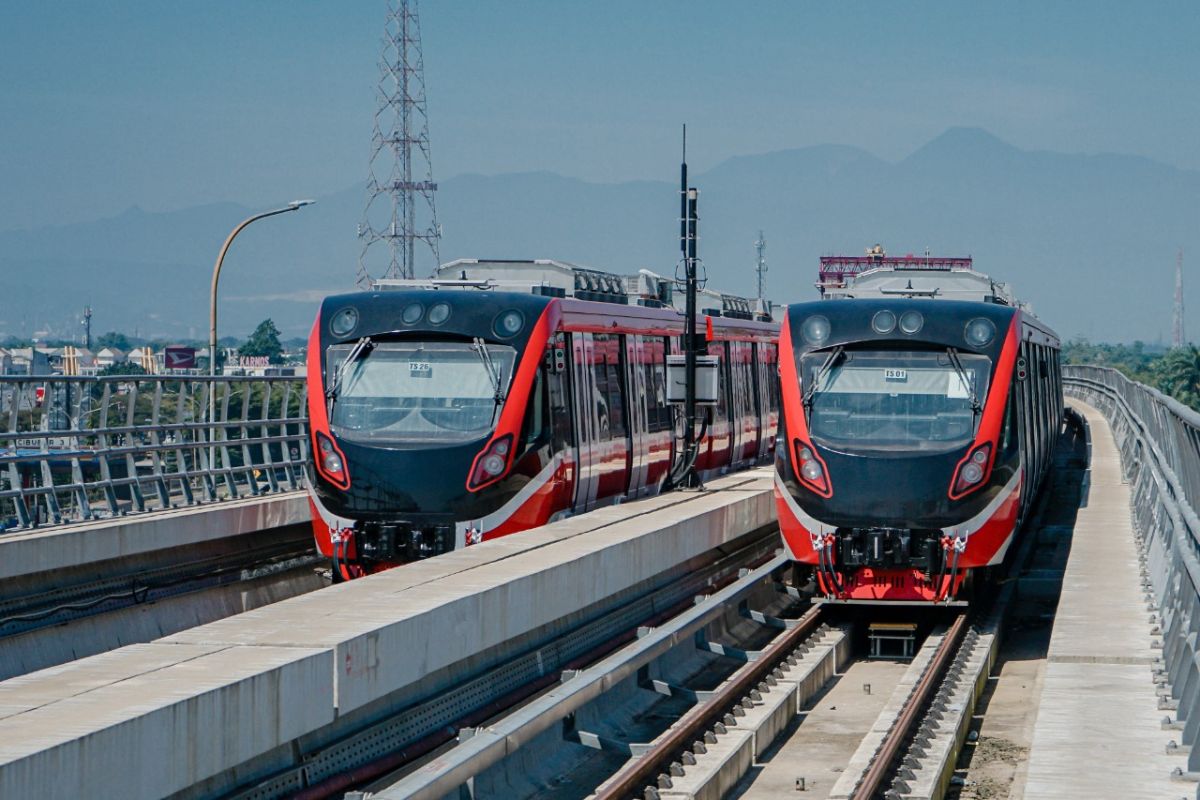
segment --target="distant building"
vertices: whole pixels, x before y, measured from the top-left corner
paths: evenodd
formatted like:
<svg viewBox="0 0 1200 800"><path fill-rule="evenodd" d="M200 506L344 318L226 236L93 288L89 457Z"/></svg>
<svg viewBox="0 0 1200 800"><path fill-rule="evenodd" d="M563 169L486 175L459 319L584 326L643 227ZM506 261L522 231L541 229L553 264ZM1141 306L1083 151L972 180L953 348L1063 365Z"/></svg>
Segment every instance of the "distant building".
<svg viewBox="0 0 1200 800"><path fill-rule="evenodd" d="M149 346L135 348L129 352L126 360L141 367L148 373L157 373L159 370L159 358Z"/></svg>
<svg viewBox="0 0 1200 800"><path fill-rule="evenodd" d="M12 356L8 349L0 348L0 375L8 375L12 374Z"/></svg>
<svg viewBox="0 0 1200 800"><path fill-rule="evenodd" d="M99 369L109 367L117 363L123 363L127 358L126 353L120 349L109 347L105 347L96 354L96 364Z"/></svg>
<svg viewBox="0 0 1200 800"><path fill-rule="evenodd" d="M10 374L31 376L50 375L54 373L51 362L49 349L30 347L28 348L15 348L9 351L11 360Z"/></svg>

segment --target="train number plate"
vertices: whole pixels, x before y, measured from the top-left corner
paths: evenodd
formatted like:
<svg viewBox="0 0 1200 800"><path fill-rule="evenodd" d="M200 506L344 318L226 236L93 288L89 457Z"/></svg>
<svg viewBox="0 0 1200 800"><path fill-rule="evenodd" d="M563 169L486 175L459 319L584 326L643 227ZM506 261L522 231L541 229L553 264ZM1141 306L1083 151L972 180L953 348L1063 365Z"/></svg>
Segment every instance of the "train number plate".
<svg viewBox="0 0 1200 800"><path fill-rule="evenodd" d="M432 365L427 362L415 362L409 362L410 377L423 378L432 378Z"/></svg>
<svg viewBox="0 0 1200 800"><path fill-rule="evenodd" d="M907 381L907 369L885 368L884 373L885 381L903 382Z"/></svg>

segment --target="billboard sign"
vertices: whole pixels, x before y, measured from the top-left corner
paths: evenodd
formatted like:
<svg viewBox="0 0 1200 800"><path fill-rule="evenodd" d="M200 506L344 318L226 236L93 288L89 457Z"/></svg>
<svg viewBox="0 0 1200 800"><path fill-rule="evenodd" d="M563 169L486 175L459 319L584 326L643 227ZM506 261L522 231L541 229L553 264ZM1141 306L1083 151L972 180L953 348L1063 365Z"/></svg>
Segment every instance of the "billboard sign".
<svg viewBox="0 0 1200 800"><path fill-rule="evenodd" d="M196 369L196 349L192 347L178 346L169 346L165 348L165 362L164 366L168 369Z"/></svg>

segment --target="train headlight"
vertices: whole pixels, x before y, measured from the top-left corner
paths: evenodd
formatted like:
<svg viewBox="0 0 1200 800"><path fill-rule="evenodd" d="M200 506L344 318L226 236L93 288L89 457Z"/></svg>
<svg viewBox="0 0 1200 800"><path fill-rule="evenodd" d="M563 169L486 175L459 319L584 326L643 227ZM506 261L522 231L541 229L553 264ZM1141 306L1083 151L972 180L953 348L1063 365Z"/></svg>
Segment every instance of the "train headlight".
<svg viewBox="0 0 1200 800"><path fill-rule="evenodd" d="M511 338L520 332L524 325L524 318L521 312L515 309L511 309L498 315L493 325L493 330L496 335L501 338Z"/></svg>
<svg viewBox="0 0 1200 800"><path fill-rule="evenodd" d="M318 456L316 463L321 474L338 488L345 489L349 487L349 478L346 468L344 457L332 440L325 433L318 431L316 437L318 448Z"/></svg>
<svg viewBox="0 0 1200 800"><path fill-rule="evenodd" d="M355 307L347 307L341 309L332 316L329 325L331 333L338 337L343 337L347 336L356 328L359 321L359 313Z"/></svg>
<svg viewBox="0 0 1200 800"><path fill-rule="evenodd" d="M802 475L807 479L815 483L821 480L824 474L819 464L814 461L807 461L802 464L801 471Z"/></svg>
<svg viewBox="0 0 1200 800"><path fill-rule="evenodd" d="M802 325L802 337L811 345L819 345L825 342L829 338L831 331L831 326L829 320L825 317L821 315L815 315L806 319Z"/></svg>
<svg viewBox="0 0 1200 800"><path fill-rule="evenodd" d="M467 483L468 490L475 491L498 480L506 471L508 467L508 456L512 449L512 434L507 434L501 438L490 443L487 448L477 456Z"/></svg>
<svg viewBox="0 0 1200 800"><path fill-rule="evenodd" d="M827 497L831 494L822 463L810 447L797 438L794 442L796 457L799 466L797 471L802 483L817 493Z"/></svg>
<svg viewBox="0 0 1200 800"><path fill-rule="evenodd" d="M996 333L995 325L989 320L985 318L976 318L967 323L964 333L964 338L969 345L976 348L983 348L992 341Z"/></svg>
<svg viewBox="0 0 1200 800"><path fill-rule="evenodd" d="M422 304L417 301L406 306L402 311L401 318L404 324L412 325L418 322L421 318L424 312L424 308Z"/></svg>
<svg viewBox="0 0 1200 800"><path fill-rule="evenodd" d="M956 499L980 487L983 483L989 471L989 465L992 447L991 443L985 443L975 448L960 464L953 480L950 495L952 499Z"/></svg>
<svg viewBox="0 0 1200 800"><path fill-rule="evenodd" d="M924 321L923 316L919 311L914 310L910 310L903 313L899 319L899 326L901 331L906 334L911 335L915 334L921 330Z"/></svg>
<svg viewBox="0 0 1200 800"><path fill-rule="evenodd" d="M872 320L872 328L877 334L885 335L890 333L896 328L897 320L895 313L889 310L883 310L876 313Z"/></svg>

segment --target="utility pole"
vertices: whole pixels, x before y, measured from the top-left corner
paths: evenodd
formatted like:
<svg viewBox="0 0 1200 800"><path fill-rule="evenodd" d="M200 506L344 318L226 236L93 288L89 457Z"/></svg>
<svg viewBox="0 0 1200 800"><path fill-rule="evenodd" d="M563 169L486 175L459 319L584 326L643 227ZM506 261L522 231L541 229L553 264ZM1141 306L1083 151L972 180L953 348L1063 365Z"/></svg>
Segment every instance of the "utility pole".
<svg viewBox="0 0 1200 800"><path fill-rule="evenodd" d="M385 279L411 279L416 275L416 242L421 242L431 250L434 269L440 264L439 242L441 230L437 222L434 194L438 185L433 182L419 19L416 0L389 0L378 87L379 107L375 113L366 207L357 233L362 241L357 281L360 288L371 289L373 268ZM374 252L386 248L386 254ZM422 207L419 220L417 206Z"/></svg>
<svg viewBox="0 0 1200 800"><path fill-rule="evenodd" d="M90 305L86 305L83 314L83 319L82 323L85 329L85 348L90 351L92 346L91 326L92 312Z"/></svg>
<svg viewBox="0 0 1200 800"><path fill-rule="evenodd" d="M767 265L765 256L766 240L763 232L760 228L757 239L754 244L756 252L757 294L757 299L762 300L764 297L765 273L767 272Z"/></svg>
<svg viewBox="0 0 1200 800"><path fill-rule="evenodd" d="M702 484L695 467L697 408L696 396L697 368L696 324L697 318L697 277L698 189L688 186L688 169L686 159L686 125L684 125L681 171L681 237L680 244L684 259L686 300L684 345L685 351L685 422L684 455L687 465L686 471L681 477L679 485L688 488L700 488Z"/></svg>
<svg viewBox="0 0 1200 800"><path fill-rule="evenodd" d="M1185 346L1186 342L1184 315L1183 276L1182 262L1183 252L1181 247L1177 255L1177 261L1175 277L1175 292L1174 299L1172 347L1177 348Z"/></svg>

